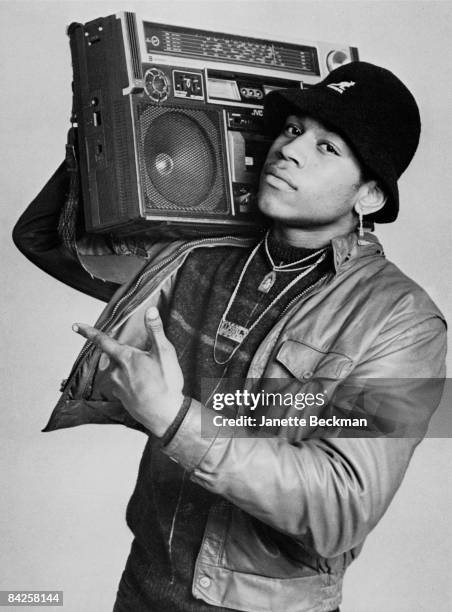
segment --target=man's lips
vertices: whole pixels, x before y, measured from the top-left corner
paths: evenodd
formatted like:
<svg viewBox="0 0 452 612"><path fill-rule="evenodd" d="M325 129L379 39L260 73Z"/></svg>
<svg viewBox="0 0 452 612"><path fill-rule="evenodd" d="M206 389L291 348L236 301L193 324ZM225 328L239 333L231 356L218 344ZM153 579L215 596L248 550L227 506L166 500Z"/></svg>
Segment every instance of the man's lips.
<svg viewBox="0 0 452 612"><path fill-rule="evenodd" d="M280 180L284 183L292 190L296 190L297 188L286 171L272 164L268 164L264 169L264 174L266 178L270 177L268 182L274 186L278 186ZM279 181L272 181L271 177L275 177Z"/></svg>

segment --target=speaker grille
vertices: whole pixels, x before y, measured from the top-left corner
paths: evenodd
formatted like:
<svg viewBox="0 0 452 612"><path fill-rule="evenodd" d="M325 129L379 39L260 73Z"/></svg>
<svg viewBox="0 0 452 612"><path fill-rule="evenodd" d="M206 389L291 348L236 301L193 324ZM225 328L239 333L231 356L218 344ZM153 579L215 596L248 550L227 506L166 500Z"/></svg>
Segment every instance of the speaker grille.
<svg viewBox="0 0 452 612"><path fill-rule="evenodd" d="M105 202L104 205L108 215L105 221L112 218L119 213L120 218L132 217L136 207L133 196L134 195L130 165L129 146L129 141L127 137L127 121L126 108L123 100L115 102L113 106L115 126L114 135L114 159L116 178L116 183L115 188L117 196L117 205L114 198L110 198L110 202ZM118 211L116 206L120 207Z"/></svg>
<svg viewBox="0 0 452 612"><path fill-rule="evenodd" d="M138 110L138 141L140 169L147 211L163 210L165 211L219 214L223 214L228 211L225 180L221 157L220 115L217 111L157 107L149 105Z"/></svg>

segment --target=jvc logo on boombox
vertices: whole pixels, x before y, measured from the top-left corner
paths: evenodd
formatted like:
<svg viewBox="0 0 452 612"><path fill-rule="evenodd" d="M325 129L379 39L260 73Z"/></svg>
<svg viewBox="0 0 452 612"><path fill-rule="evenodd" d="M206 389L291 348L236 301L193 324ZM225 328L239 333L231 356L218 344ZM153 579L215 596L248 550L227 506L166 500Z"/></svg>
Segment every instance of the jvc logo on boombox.
<svg viewBox="0 0 452 612"><path fill-rule="evenodd" d="M260 226L255 204L259 173L270 143L265 137L263 126L263 101L266 94L275 89L289 87L308 87L325 77L329 70L357 58L357 49L324 43L297 44L187 28L140 20L134 13L120 13L83 24L75 23L68 28L74 71L74 106L77 121L85 218L88 231L122 233L140 232L190 236L216 234L250 233Z"/></svg>

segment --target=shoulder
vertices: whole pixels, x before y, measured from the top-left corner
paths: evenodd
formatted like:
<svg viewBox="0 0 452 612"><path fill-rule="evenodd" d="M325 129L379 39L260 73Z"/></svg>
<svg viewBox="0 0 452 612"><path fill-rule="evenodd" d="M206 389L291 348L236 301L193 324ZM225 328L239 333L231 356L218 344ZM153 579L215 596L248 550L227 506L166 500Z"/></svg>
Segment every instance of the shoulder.
<svg viewBox="0 0 452 612"><path fill-rule="evenodd" d="M445 322L445 317L425 289L407 275L396 265L383 257L383 260L372 275L371 280L372 292L378 301L383 301L390 305L394 312L403 312L414 318L437 317Z"/></svg>
<svg viewBox="0 0 452 612"><path fill-rule="evenodd" d="M444 316L426 291L397 266L385 257L380 245L376 244L355 248L349 258L345 257L337 269L335 277L314 299L324 314L329 313L329 317L321 317L321 321L313 321L314 330L320 327L319 336L326 346L334 345L337 352L350 356L355 363L383 356L386 364L390 363L395 372L405 365L393 362L404 358L407 364L412 361L442 363L446 342L446 322ZM401 351L410 351L408 356L402 357Z"/></svg>
<svg viewBox="0 0 452 612"><path fill-rule="evenodd" d="M392 262L382 257L377 266L369 266L369 275L364 283L360 283L362 289L358 298L362 308L363 320L367 322L365 338L361 345L362 352L360 356L361 368L360 372L372 376L387 377L398 371L398 377L442 377L444 373L444 364L447 341L446 336L447 324L444 316L426 291Z"/></svg>
<svg viewBox="0 0 452 612"><path fill-rule="evenodd" d="M424 288L407 275L396 265L385 257L382 246L375 235L370 235L364 246L359 245L355 236L351 235L343 238L336 250L336 258L339 254L339 264L336 260L336 275L333 285L344 299L352 299L355 303L379 313L383 316L391 314L403 313L415 320L434 317L444 320L444 316Z"/></svg>

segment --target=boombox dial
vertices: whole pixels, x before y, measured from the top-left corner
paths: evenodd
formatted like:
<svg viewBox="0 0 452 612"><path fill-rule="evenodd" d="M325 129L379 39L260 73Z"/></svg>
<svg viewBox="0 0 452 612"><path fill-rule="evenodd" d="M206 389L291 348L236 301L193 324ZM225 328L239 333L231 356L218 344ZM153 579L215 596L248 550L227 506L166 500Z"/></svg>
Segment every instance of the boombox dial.
<svg viewBox="0 0 452 612"><path fill-rule="evenodd" d="M167 99L170 91L170 83L167 77L163 71L154 67L146 70L144 77L144 83L145 91L152 100L156 102L161 102Z"/></svg>

